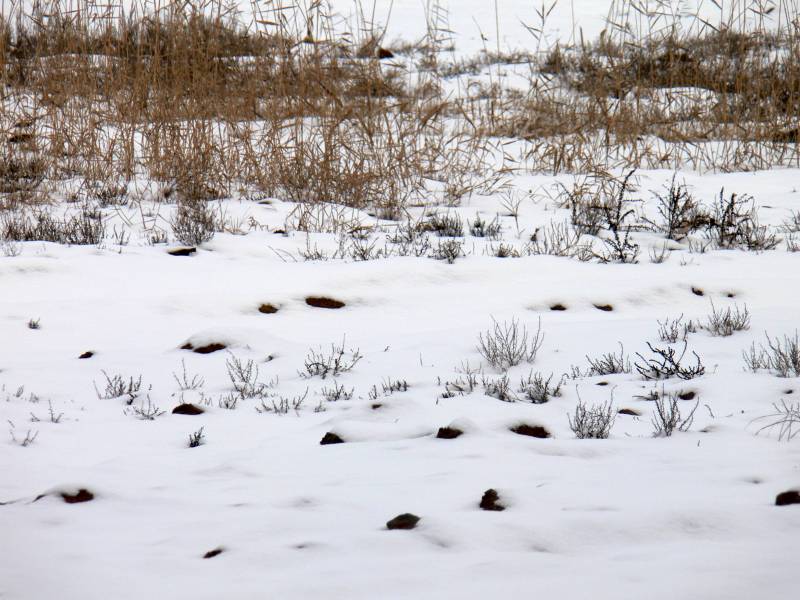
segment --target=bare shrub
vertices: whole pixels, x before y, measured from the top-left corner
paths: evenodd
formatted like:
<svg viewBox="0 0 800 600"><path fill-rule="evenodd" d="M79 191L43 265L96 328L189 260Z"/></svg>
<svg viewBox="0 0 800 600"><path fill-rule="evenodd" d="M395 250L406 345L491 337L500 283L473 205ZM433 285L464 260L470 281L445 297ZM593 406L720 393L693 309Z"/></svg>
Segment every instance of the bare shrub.
<svg viewBox="0 0 800 600"><path fill-rule="evenodd" d="M500 238L502 233L502 227L497 216L491 221L487 221L477 214L475 218L470 224L470 233L473 237L486 238L492 240L496 240Z"/></svg>
<svg viewBox="0 0 800 600"><path fill-rule="evenodd" d="M301 377L308 378L319 376L322 380L329 376L335 377L343 373L349 372L363 357L358 349L345 351L345 339L339 345L332 343L329 351L317 350L311 349L307 355L304 362L304 369L300 373Z"/></svg>
<svg viewBox="0 0 800 600"><path fill-rule="evenodd" d="M530 335L526 326L520 324L517 319L513 319L509 322L505 321L501 324L492 318L493 324L492 328L485 332L480 334L477 349L483 358L494 368L504 371L525 361L533 363L542 344L544 336L541 329L541 319L539 319L536 332Z"/></svg>
<svg viewBox="0 0 800 600"><path fill-rule="evenodd" d="M142 376L140 375L135 379L132 377L126 378L120 374L115 374L110 377L106 371L101 371L105 379L105 387L103 393L100 392L95 382L94 386L99 399L113 399L122 397L126 397L127 404L131 405L138 396L142 385Z"/></svg>
<svg viewBox="0 0 800 600"><path fill-rule="evenodd" d="M705 368L696 352L692 352L695 358L695 364L687 366L681 363L686 353L688 344L684 341L684 346L680 355L676 355L676 350L671 347L655 347L648 342L647 345L653 355L649 359L638 353L637 354L642 361L634 363L637 370L646 380L657 380L675 377L686 380L705 374Z"/></svg>
<svg viewBox="0 0 800 600"><path fill-rule="evenodd" d="M218 228L217 217L205 201L180 201L171 222L174 237L182 244L190 246L197 246L212 240Z"/></svg>
<svg viewBox="0 0 800 600"><path fill-rule="evenodd" d="M568 420L570 428L578 439L608 439L616 417L616 412L613 405L613 395L612 399L605 403L588 407L583 401L579 400L576 406L575 411L573 416L568 415Z"/></svg>
<svg viewBox="0 0 800 600"><path fill-rule="evenodd" d="M773 249L780 243L780 239L773 233L769 232L767 227L759 224L758 217L753 198L749 196L739 196L733 192L726 200L723 187L717 200L713 205L706 225L707 237L718 247L724 249L742 249L756 251L760 251Z"/></svg>
<svg viewBox="0 0 800 600"><path fill-rule="evenodd" d="M180 361L182 366L180 374L173 372L173 378L178 385L180 391L187 391L196 390L203 387L205 380L198 374L191 375L188 373L184 358Z"/></svg>
<svg viewBox="0 0 800 600"><path fill-rule="evenodd" d="M533 373L532 371L525 377L521 378L519 386L517 391L520 398L534 404L541 404L549 402L552 398L561 396L561 389L564 382L564 376L553 383L554 374L550 374L546 379L542 373Z"/></svg>
<svg viewBox="0 0 800 600"><path fill-rule="evenodd" d="M329 402L346 401L351 400L354 394L354 388L346 389L344 385L340 385L335 380L332 387L323 387L320 391L325 400Z"/></svg>
<svg viewBox="0 0 800 600"><path fill-rule="evenodd" d="M436 246L431 249L429 256L432 258L439 260L443 260L449 264L453 264L457 259L464 256L464 247L463 243L457 240L440 240Z"/></svg>
<svg viewBox="0 0 800 600"><path fill-rule="evenodd" d="M780 377L800 377L800 338L796 331L794 336L784 335L783 339L773 338L766 334L766 346L760 343L757 349L755 342L747 351L743 352L744 361L748 369L754 372L761 370L773 371Z"/></svg>
<svg viewBox="0 0 800 600"><path fill-rule="evenodd" d="M662 322L658 320L658 332L660 341L670 343L675 343L679 341L685 341L690 333L696 333L697 327L693 320L683 321L683 314L678 317L673 319L667 318Z"/></svg>
<svg viewBox="0 0 800 600"><path fill-rule="evenodd" d="M623 343L619 343L620 349L618 353L610 352L601 355L595 358L585 355L589 365L585 372L577 367L573 367L573 378L598 376L627 373L631 372L631 363L629 357L624 351Z"/></svg>
<svg viewBox="0 0 800 600"><path fill-rule="evenodd" d="M435 213L420 224L420 230L424 232L431 232L440 237L462 237L464 233L464 225L463 221L459 215L455 213Z"/></svg>
<svg viewBox="0 0 800 600"><path fill-rule="evenodd" d="M662 394L654 400L655 411L652 420L653 432L654 437L670 437L676 431L688 431L693 422L693 416L699 404L699 399L687 416L683 416L679 407L680 400L677 394Z"/></svg>
<svg viewBox="0 0 800 600"><path fill-rule="evenodd" d="M226 360L226 369L230 380L236 393L241 399L263 398L268 392L277 382L277 380L272 380L268 382L262 382L259 378L259 368L255 361L251 359L243 360L239 358L231 352L228 352L229 356Z"/></svg>
<svg viewBox="0 0 800 600"><path fill-rule="evenodd" d="M188 448L194 448L198 447L201 445L205 444L204 428L202 426L200 429L194 432L189 435Z"/></svg>
<svg viewBox="0 0 800 600"><path fill-rule="evenodd" d="M576 258L583 261L592 260L591 245L581 242L581 234L568 223L557 223L551 222L547 226L536 228L524 250L529 254L536 255L549 255L572 258Z"/></svg>
<svg viewBox="0 0 800 600"><path fill-rule="evenodd" d="M267 399L262 399L259 406L254 407L259 414L273 413L279 415L285 415L293 410L298 416L304 402L308 395L308 387L304 393L290 397L276 394L271 396Z"/></svg>
<svg viewBox="0 0 800 600"><path fill-rule="evenodd" d="M74 245L96 245L102 242L105 235L105 224L101 215L84 203L76 214L68 214L61 218L54 216L51 211L40 209L32 211L21 210L8 212L0 216L0 237L8 241L46 241L56 243Z"/></svg>
<svg viewBox="0 0 800 600"><path fill-rule="evenodd" d="M693 232L701 227L707 222L707 218L704 214L699 204L690 193L685 183L677 183L675 173L669 184L664 186L664 192L654 192L657 202L657 208L660 218L660 222L655 222L645 219L653 228L665 234L668 239L680 241Z"/></svg>
<svg viewBox="0 0 800 600"><path fill-rule="evenodd" d="M778 429L778 441L786 440L791 441L800 431L800 403L795 403L787 404L785 400L781 400L780 404L772 403L773 413L754 419L753 422L769 419L770 421L757 430L756 435L767 430Z"/></svg>
<svg viewBox="0 0 800 600"><path fill-rule="evenodd" d="M39 432L35 431L27 430L25 436L22 438L18 438L15 433L15 426L13 422L9 421L10 428L9 430L9 434L13 443L22 447L27 447L33 444L36 440L38 436Z"/></svg>
<svg viewBox="0 0 800 600"><path fill-rule="evenodd" d="M746 305L741 309L735 304L733 308L728 307L724 310L718 310L711 301L712 313L708 316L704 328L712 334L710 335L724 337L730 336L735 332L749 329L750 321L750 315Z"/></svg>
<svg viewBox="0 0 800 600"><path fill-rule="evenodd" d="M505 373L498 378L492 378L482 377L482 384L484 392L487 396L495 398L504 402L516 402L517 398L512 389L509 377Z"/></svg>
<svg viewBox="0 0 800 600"><path fill-rule="evenodd" d="M130 412L132 414L141 420L153 421L158 417L163 415L166 411L161 410L159 406L155 405L152 401L148 393L146 397L146 404L144 400L137 405L129 403L131 405ZM128 411L126 408L126 415Z"/></svg>

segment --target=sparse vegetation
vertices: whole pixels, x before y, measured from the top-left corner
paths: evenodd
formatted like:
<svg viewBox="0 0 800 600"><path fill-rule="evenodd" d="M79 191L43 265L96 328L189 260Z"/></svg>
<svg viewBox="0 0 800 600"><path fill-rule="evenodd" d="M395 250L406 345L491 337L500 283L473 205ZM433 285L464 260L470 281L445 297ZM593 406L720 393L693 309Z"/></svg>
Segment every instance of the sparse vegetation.
<svg viewBox="0 0 800 600"><path fill-rule="evenodd" d="M796 331L794 336L784 335L782 339L772 338L766 333L766 346L760 343L757 348L754 342L749 349L743 353L744 360L748 369L754 372L761 370L772 371L780 377L800 377L800 338Z"/></svg>
<svg viewBox="0 0 800 600"><path fill-rule="evenodd" d="M654 411L652 419L653 431L654 437L670 437L676 430L684 432L689 430L693 422L694 413L699 405L699 399L694 405L692 409L688 414L684 416L681 411L679 406L680 400L677 394L671 394L661 393L654 401Z"/></svg>
<svg viewBox="0 0 800 600"><path fill-rule="evenodd" d="M541 329L541 318L534 334L530 334L526 326L520 324L517 319L500 323L493 319L493 327L479 336L477 349L480 354L493 368L504 371L525 361L533 363L543 343L544 335Z"/></svg>
<svg viewBox="0 0 800 600"><path fill-rule="evenodd" d="M568 415L569 426L578 439L608 439L615 420L616 414L613 404L613 398L607 402L599 405L587 406L583 401L579 400L575 409L574 415Z"/></svg>

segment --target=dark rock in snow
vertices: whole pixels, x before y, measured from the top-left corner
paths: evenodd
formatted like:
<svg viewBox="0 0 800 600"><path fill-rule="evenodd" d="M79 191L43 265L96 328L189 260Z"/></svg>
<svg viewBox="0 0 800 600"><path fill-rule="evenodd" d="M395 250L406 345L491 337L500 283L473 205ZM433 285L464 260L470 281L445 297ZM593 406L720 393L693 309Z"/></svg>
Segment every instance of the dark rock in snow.
<svg viewBox="0 0 800 600"><path fill-rule="evenodd" d="M463 434L464 432L456 428L450 427L441 427L438 431L436 438L441 439L453 439L457 438Z"/></svg>
<svg viewBox="0 0 800 600"><path fill-rule="evenodd" d="M94 499L94 494L84 488L80 488L76 494L70 494L65 492L61 492L60 495L64 501L69 504L88 502Z"/></svg>
<svg viewBox="0 0 800 600"><path fill-rule="evenodd" d="M622 415L633 416L641 416L640 412L634 409L626 408L622 408L618 410L618 414Z"/></svg>
<svg viewBox="0 0 800 600"><path fill-rule="evenodd" d="M345 303L331 298L323 297L307 297L305 300L306 304L313 307L329 309L339 309L345 306Z"/></svg>
<svg viewBox="0 0 800 600"><path fill-rule="evenodd" d="M222 350L226 349L228 347L224 344L220 343L211 343L201 346L196 347L188 341L187 343L180 347L184 350L190 350L196 353L201 354L208 354Z"/></svg>
<svg viewBox="0 0 800 600"><path fill-rule="evenodd" d="M511 429L512 432L522 435L538 438L550 438L551 436L550 432L545 427L538 425L521 424Z"/></svg>
<svg viewBox="0 0 800 600"><path fill-rule="evenodd" d="M794 490L790 490L781 493L777 495L775 502L775 506L785 506L795 504L800 504L800 491Z"/></svg>
<svg viewBox="0 0 800 600"><path fill-rule="evenodd" d="M499 495L497 491L493 489L487 489L483 495L479 505L481 509L489 511L504 511L506 507L499 503Z"/></svg>
<svg viewBox="0 0 800 600"><path fill-rule="evenodd" d="M344 443L344 441L341 437L336 434L332 432L327 432L324 436L320 442L320 445L324 445Z"/></svg>
<svg viewBox="0 0 800 600"><path fill-rule="evenodd" d="M178 247L176 248L172 248L167 251L169 255L174 256L189 256L196 253L197 249L194 247Z"/></svg>
<svg viewBox="0 0 800 600"><path fill-rule="evenodd" d="M203 414L204 410L197 406L190 403L182 403L174 408L171 414L191 415L191 416Z"/></svg>
<svg viewBox="0 0 800 600"><path fill-rule="evenodd" d="M420 520L420 517L410 513L403 513L388 521L386 524L387 529L392 530L409 530L415 528Z"/></svg>

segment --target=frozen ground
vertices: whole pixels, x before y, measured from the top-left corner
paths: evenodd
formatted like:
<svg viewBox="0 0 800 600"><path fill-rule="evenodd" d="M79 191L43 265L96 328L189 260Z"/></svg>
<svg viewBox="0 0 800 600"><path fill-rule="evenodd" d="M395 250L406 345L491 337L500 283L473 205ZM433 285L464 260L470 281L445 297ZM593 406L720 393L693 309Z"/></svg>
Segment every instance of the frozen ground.
<svg viewBox="0 0 800 600"><path fill-rule="evenodd" d="M756 434L776 402L798 402L800 379L746 371L742 351L770 336L793 335L800 325L800 253L778 248L760 253L737 250L690 251L689 242L673 242L666 262L655 264L648 256L666 243L662 234L635 232L642 250L638 264L601 264L551 256L495 257L500 243L521 251L536 229L570 219L550 198L556 180L570 185L571 177L519 176L513 182L520 213L510 216L507 196L476 196L445 212L471 223L477 215L502 224L502 241L462 235L466 255L451 264L425 257L304 261L301 254L315 248L330 255L338 249L337 235L292 230L294 204L232 199L220 205L241 234L219 234L188 257L167 254L176 244L148 244L139 206L105 210L108 229L129 227L129 244L74 247L27 241L0 258L0 416L8 431L0 446L0 600L87 599L335 598L350 599L545 597L564 599L788 599L797 594L800 506L775 507L776 494L800 487L800 439L778 441L775 429ZM686 342L707 367L704 375L688 380L645 381L637 372L564 378L561 395L543 404L502 401L486 394L479 380L474 392L453 392L467 364L491 381L502 377L475 349L491 323L517 321L533 333L540 322L544 338L536 359L508 370L513 391L531 371L558 379L602 354L620 350L640 364L649 342L660 347L657 322L679 317L705 323L713 304L719 309L748 307L750 328L721 338L700 327ZM776 232L800 205L800 169L720 174L678 173L696 197L709 205L721 191L754 195L761 222ZM617 414L609 440L577 440L567 420L580 400L640 414ZM464 52L481 47L476 21L493 44L494 3L478 0L450 14ZM697 407L689 430L654 438L652 392L695 395L679 403L684 416ZM335 377L310 376L304 366L312 352L325 354L338 344L363 356L350 371ZM257 365L263 394L230 405L234 388L225 365L236 359ZM525 35L518 18L534 20L527 2L499 0L503 41L513 48ZM656 219L653 191L671 180L672 171L638 172L640 211ZM397 1L388 35L415 32L420 1ZM583 30L599 31L609 3L574 1ZM105 398L106 376L142 381L134 397ZM393 224L361 214L378 248L384 248ZM168 229L171 206L143 203L147 221ZM388 531L385 522L406 511L421 517L413 531ZM480 498L490 488L497 490L505 511L481 511ZM523 423L547 428L548 440L518 435L509 429ZM573 32L568 1L553 12L555 27ZM312 308L305 298L324 296L344 302L340 309ZM67 503L61 498L84 488L95 496L90 502ZM180 348L212 343L227 347L207 355ZM340 385L353 397L328 402L325 391ZM181 402L203 408L198 416L171 413ZM464 431L456 440L435 437L445 425ZM204 444L189 449L189 435L203 428ZM326 433L335 433L346 443L320 445ZM165 412L151 420L136 414L151 407ZM291 404L286 415L270 410L284 398ZM263 303L279 309L270 315L258 311Z"/></svg>
<svg viewBox="0 0 800 600"><path fill-rule="evenodd" d="M800 282L796 253L723 251L696 254L677 247L663 264L603 265L547 256L502 259L483 255L484 240L465 238L476 253L450 264L426 258L394 258L370 261L292 262L307 241L303 233L277 234L291 205L228 202L228 213L252 217L265 229L238 236L221 234L191 257L170 257L164 246L72 247L26 242L19 256L1 259L2 416L19 441L29 429L39 437L25 448L7 438L0 449L2 518L0 593L3 598L280 597L392 598L483 597L490 593L622 598L788 598L795 583L800 511L773 506L776 493L800 485L800 448L766 433L756 436L752 419L769 413L771 403L800 394L798 380L745 372L741 353L752 341L797 329ZM478 367L477 337L496 319L516 318L533 330L540 317L545 339L535 363L511 369L512 383L532 370L557 376L622 343L632 358L657 339L657 321L667 317L706 318L713 300L718 307L746 304L752 315L751 329L722 338L700 331L689 336L690 348L701 356L708 373L691 381L667 380L665 390L694 391L700 403L691 430L666 438L652 438L653 402L638 397L661 387L630 373L566 381L562 396L542 405L502 402L479 391L444 399L444 384L464 360ZM236 357L257 361L262 382L279 379L272 391L289 398L309 392L301 408L284 416L256 412L259 400L242 400L234 411L219 407L219 397L232 390L226 371L226 350L202 356L179 348L186 343L223 342ZM798 205L797 170L686 178L699 198L711 198L719 187L756 192L764 222L778 224ZM359 349L364 358L335 382L355 391L351 400L325 402L320 391L334 380L299 376L309 349L326 349L345 338L345 348ZM609 440L577 440L566 419L580 397L590 403L607 401L613 393L614 409L633 408L642 416L618 415ZM518 223L523 237L537 226L568 215L539 197L522 204ZM124 398L98 399L104 388L103 372L143 378L141 393L129 408ZM497 197L476 199L457 210L466 219L504 213ZM385 521L405 511L422 517L414 531L386 531ZM508 431L521 422L544 425L554 437L538 440ZM488 487L499 491L505 512L482 512L477 504ZM130 413L147 397L167 413L149 422ZM309 307L304 298L317 295L334 297L347 305L337 310ZM84 488L96 495L92 502L67 505L58 494ZM179 391L183 360L188 374L205 379L198 391ZM201 405L206 412L195 417L169 413L181 400ZM437 428L455 423L466 432L456 440L435 439ZM643 173L641 189L657 188L671 173ZM500 216L508 241L519 244L515 219ZM408 390L385 394L382 382L405 379ZM202 427L207 443L190 450L187 436ZM550 177L520 179L522 189L553 183ZM346 444L319 445L326 432L338 433ZM331 236L315 234L319 248L336 246ZM662 243L654 234L641 234L642 247ZM259 314L261 303L273 303L278 313ZM225 551L211 560L201 557L219 546ZM50 423L49 405L61 419ZM487 377L500 374L483 364Z"/></svg>

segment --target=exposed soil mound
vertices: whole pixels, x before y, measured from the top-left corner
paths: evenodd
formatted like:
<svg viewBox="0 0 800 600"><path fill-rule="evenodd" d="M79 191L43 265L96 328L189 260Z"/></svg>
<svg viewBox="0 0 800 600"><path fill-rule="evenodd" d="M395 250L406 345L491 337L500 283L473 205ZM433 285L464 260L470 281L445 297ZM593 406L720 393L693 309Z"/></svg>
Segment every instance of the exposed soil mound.
<svg viewBox="0 0 800 600"><path fill-rule="evenodd" d="M622 408L618 410L618 414L622 415L633 416L641 416L640 412L634 409L628 408Z"/></svg>
<svg viewBox="0 0 800 600"><path fill-rule="evenodd" d="M201 408L193 404L189 403L183 403L173 408L172 413L173 414L189 415L192 416L203 414L205 411Z"/></svg>
<svg viewBox="0 0 800 600"><path fill-rule="evenodd" d="M94 494L85 488L81 488L74 494L70 494L65 492L61 492L60 495L64 502L71 504L79 503L88 502L94 499Z"/></svg>
<svg viewBox="0 0 800 600"><path fill-rule="evenodd" d="M184 350L189 350L199 354L208 354L222 350L226 349L227 345L217 342L207 344L200 346L195 347L192 343L188 342L180 347Z"/></svg>
<svg viewBox="0 0 800 600"><path fill-rule="evenodd" d="M800 504L800 491L794 490L790 490L781 493L777 495L775 502L775 506L783 506L796 504Z"/></svg>
<svg viewBox="0 0 800 600"><path fill-rule="evenodd" d="M479 505L481 509L489 511L502 511L506 508L499 501L499 495L497 491L493 489L487 489L483 495Z"/></svg>
<svg viewBox="0 0 800 600"><path fill-rule="evenodd" d="M324 445L337 444L344 443L344 441L341 437L336 434L332 432L327 432L324 436L320 442L320 445Z"/></svg>
<svg viewBox="0 0 800 600"><path fill-rule="evenodd" d="M387 529L392 530L409 530L415 528L420 520L420 517L410 513L405 513L397 516L386 523Z"/></svg>
<svg viewBox="0 0 800 600"><path fill-rule="evenodd" d="M305 301L307 305L318 308L333 309L339 309L344 307L345 303L341 301L326 297L307 297Z"/></svg>
<svg viewBox="0 0 800 600"><path fill-rule="evenodd" d="M193 254L197 251L196 247L179 247L173 248L168 250L167 253L172 256L189 256Z"/></svg>
<svg viewBox="0 0 800 600"><path fill-rule="evenodd" d="M511 431L520 435L543 439L552 437L551 436L550 432L544 427L540 425L535 425L521 424L511 428Z"/></svg>
<svg viewBox="0 0 800 600"><path fill-rule="evenodd" d="M436 438L441 439L455 439L464 434L463 430L451 427L441 427L438 431Z"/></svg>

